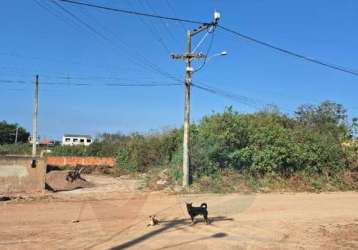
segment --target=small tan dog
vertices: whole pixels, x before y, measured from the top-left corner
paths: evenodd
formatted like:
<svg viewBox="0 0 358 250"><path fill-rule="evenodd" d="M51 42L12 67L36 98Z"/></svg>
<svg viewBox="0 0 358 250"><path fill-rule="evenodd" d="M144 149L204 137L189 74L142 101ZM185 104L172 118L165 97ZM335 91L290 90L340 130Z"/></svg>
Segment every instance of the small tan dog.
<svg viewBox="0 0 358 250"><path fill-rule="evenodd" d="M147 224L147 227L152 226L158 225L159 224L159 220L157 219L156 215L150 215L149 218L149 224Z"/></svg>

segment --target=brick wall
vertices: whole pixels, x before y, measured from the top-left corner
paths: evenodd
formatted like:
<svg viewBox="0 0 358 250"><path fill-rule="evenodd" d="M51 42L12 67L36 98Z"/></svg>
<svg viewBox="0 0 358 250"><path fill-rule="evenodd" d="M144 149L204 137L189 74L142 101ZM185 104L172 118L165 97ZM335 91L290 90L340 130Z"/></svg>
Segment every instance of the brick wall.
<svg viewBox="0 0 358 250"><path fill-rule="evenodd" d="M115 164L115 160L111 157L93 157L65 156L48 156L47 159L47 164L53 166L75 166L79 165L88 166L106 166L113 167Z"/></svg>
<svg viewBox="0 0 358 250"><path fill-rule="evenodd" d="M19 193L27 193L42 192L45 187L45 183L46 163L45 159L37 158L36 161L36 166L32 168L32 157L20 156L2 156L0 159L0 195L9 195Z"/></svg>

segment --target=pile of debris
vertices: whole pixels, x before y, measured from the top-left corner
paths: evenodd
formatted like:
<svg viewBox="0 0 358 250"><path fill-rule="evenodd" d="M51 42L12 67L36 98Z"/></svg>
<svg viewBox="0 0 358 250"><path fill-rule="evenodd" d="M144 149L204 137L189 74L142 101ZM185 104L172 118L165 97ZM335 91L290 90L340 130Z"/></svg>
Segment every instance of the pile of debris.
<svg viewBox="0 0 358 250"><path fill-rule="evenodd" d="M0 196L0 202L3 201L8 201L12 199L8 196Z"/></svg>
<svg viewBox="0 0 358 250"><path fill-rule="evenodd" d="M164 169L164 170L160 172L158 176L159 178L159 180L157 180L156 184L160 186L163 186L168 184L170 179L169 174L169 173L168 169Z"/></svg>
<svg viewBox="0 0 358 250"><path fill-rule="evenodd" d="M84 169L83 167L81 168L77 167L73 170L65 171L52 171L46 174L46 188L52 191L68 191L80 188L87 188L92 187L95 185L85 180L81 175L81 173Z"/></svg>

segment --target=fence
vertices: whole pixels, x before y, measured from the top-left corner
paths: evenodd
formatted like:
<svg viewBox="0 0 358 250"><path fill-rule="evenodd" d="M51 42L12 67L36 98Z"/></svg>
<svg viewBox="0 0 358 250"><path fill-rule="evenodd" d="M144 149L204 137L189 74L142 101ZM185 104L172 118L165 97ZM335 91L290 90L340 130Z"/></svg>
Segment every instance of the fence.
<svg viewBox="0 0 358 250"><path fill-rule="evenodd" d="M48 156L47 159L47 164L53 166L75 166L79 165L86 166L103 166L114 167L115 165L115 160L111 157L89 157L69 156Z"/></svg>

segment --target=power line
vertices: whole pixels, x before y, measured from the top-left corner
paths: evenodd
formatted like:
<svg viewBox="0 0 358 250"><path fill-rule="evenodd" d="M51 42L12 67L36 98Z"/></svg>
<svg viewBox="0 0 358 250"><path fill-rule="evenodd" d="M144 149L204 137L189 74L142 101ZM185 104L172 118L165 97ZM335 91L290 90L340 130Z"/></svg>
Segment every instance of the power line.
<svg viewBox="0 0 358 250"><path fill-rule="evenodd" d="M164 86L162 87L167 86L182 86L182 84L176 83L160 84L156 84L152 83L154 84L104 84L107 86L114 86L131 87L159 87Z"/></svg>
<svg viewBox="0 0 358 250"><path fill-rule="evenodd" d="M56 5L56 6L69 15L79 23L85 27L90 31L102 39L110 44L116 48L118 48L112 43L111 39L100 32L95 28L91 25L81 19L61 5L54 0L51 1ZM132 60L135 64L140 64L140 62L136 62ZM128 58L131 60L131 57ZM142 61L141 63L143 63Z"/></svg>
<svg viewBox="0 0 358 250"><path fill-rule="evenodd" d="M316 59L285 49L279 47L267 42L265 42L247 35L241 33L232 29L220 25L216 25L220 28L225 31L236 35L247 40L275 50L303 60L323 66L332 69L347 73L358 76L358 71L349 69L345 67L334 64L324 62L320 60ZM86 3L68 0L57 0L60 1L80 5L112 11L124 13L134 15L139 15L154 18L164 19L168 20L184 22L189 23L201 24L206 23L195 20L177 18L151 14L125 10L121 9L117 9L113 8Z"/></svg>
<svg viewBox="0 0 358 250"><path fill-rule="evenodd" d="M233 34L240 37L255 43L272 49L295 57L306 61L324 66L328 68L340 71L358 76L358 71L348 69L348 68L329 63L324 62L304 55L285 49L279 47L274 45L257 39L234 30L220 25L216 25L220 28L225 31Z"/></svg>
<svg viewBox="0 0 358 250"><path fill-rule="evenodd" d="M239 95L230 91L224 90L207 84L202 82L196 82L191 85L196 88L210 93L219 96L230 99L237 102L253 108L258 111L263 107L265 107L265 105L270 105L270 103L265 102L262 100L251 98L243 95ZM295 112L291 109L290 109L283 107L279 107L280 109L289 113Z"/></svg>
<svg viewBox="0 0 358 250"><path fill-rule="evenodd" d="M179 16L176 14L176 12L174 8L170 2L171 1L167 0L165 1L167 5L174 15L175 17ZM182 28L185 33L187 31L187 29L184 25L183 22L178 21L177 23L179 23L179 24Z"/></svg>
<svg viewBox="0 0 358 250"><path fill-rule="evenodd" d="M77 75L74 75L70 73L60 72L45 72L41 71L39 72L43 78L65 80L86 80L99 81L97 80L106 81L112 81L110 80L119 81L131 81L134 80L128 77L116 75L118 74L116 73L112 73L104 75L85 75L81 74ZM141 81L157 82L158 78L151 76L149 76L138 74L140 75L135 75L135 79ZM28 78L30 75L32 78L33 74L24 74L20 73L21 71L11 72L13 71L9 72L14 74L8 74L7 78L12 78L14 77L12 75L16 74L15 78L16 77ZM11 70L11 68L3 67L0 66L0 71L5 70ZM7 74L5 73L1 73L1 74L3 78ZM174 80L170 80L172 82L178 83L178 81ZM13 81L11 80L7 80L11 82Z"/></svg>
<svg viewBox="0 0 358 250"><path fill-rule="evenodd" d="M42 74L40 75L49 78L65 80L128 80L128 78L126 78L115 76L74 76L70 75L64 76L55 76L44 74L46 75ZM154 78L136 76L137 79L149 80L153 80L154 82Z"/></svg>
<svg viewBox="0 0 358 250"><path fill-rule="evenodd" d="M197 44L193 50L192 51L193 53L196 52L196 51L206 39L208 35L212 33L212 32L207 31L205 34Z"/></svg>
<svg viewBox="0 0 358 250"><path fill-rule="evenodd" d="M158 42L164 49L166 53L170 54L171 52L169 48L166 44L164 40L161 38L160 34L157 35L155 27L145 21L142 16L137 16L141 23L148 27L149 32L150 32L154 39L158 41ZM132 3L130 1L126 1L126 3L130 5L131 9L134 9ZM139 3L141 3L140 1Z"/></svg>
<svg viewBox="0 0 358 250"><path fill-rule="evenodd" d="M3 83L22 83L22 84L27 82L20 80L8 80L0 79L0 82Z"/></svg>
<svg viewBox="0 0 358 250"><path fill-rule="evenodd" d="M257 103L258 102L254 100L245 96L235 94L231 92L228 92L224 90L213 87L203 83L192 83L191 85L196 88L210 93L213 94L227 98L228 98L235 101L245 105L253 108L257 110L259 107Z"/></svg>
<svg viewBox="0 0 358 250"><path fill-rule="evenodd" d="M40 82L40 85L51 85L72 86L94 86L98 87L103 86L109 86L130 87L155 87L176 86L182 86L182 84L178 83L165 83L153 81L147 82L148 83L142 82L125 82L115 83L95 84L88 83L72 82L68 82L48 81L45 80ZM30 81L16 80L0 79L0 83L16 84L22 84L31 83Z"/></svg>
<svg viewBox="0 0 358 250"><path fill-rule="evenodd" d="M78 67L82 67L88 70L93 70L93 68L83 65L81 61L74 61L72 57L71 61L67 59L55 58L48 58L29 56L24 55L16 53L8 52L0 52L0 55L12 57L22 59L40 61L44 61L47 63L60 64L58 63L69 65L75 65ZM139 72L143 73L147 71L148 71L148 69L143 67L132 67L132 65L127 64L126 66L122 65L117 65L115 66L116 70L120 69L132 72L134 71L139 73ZM15 67L13 66L9 66L7 63L6 67L4 66L0 66L0 70L8 70L14 72L24 72L24 68ZM98 64L94 67L108 70L108 67L105 66L101 64ZM69 23L73 25L75 23ZM32 71L36 71L38 70L34 70Z"/></svg>
<svg viewBox="0 0 358 250"><path fill-rule="evenodd" d="M176 39L171 31L167 26L167 22L163 22L165 21L163 19L159 19L164 27L164 28L174 42L178 42L178 39ZM154 14L154 15L158 15L158 14L154 8L152 6L149 1L145 0L144 1L145 3Z"/></svg>
<svg viewBox="0 0 358 250"><path fill-rule="evenodd" d="M65 0L56 0L59 1L77 5L81 5L94 8L106 10L116 12L118 12L131 15L136 15L154 18L169 20L174 21L187 22L185 23L202 24L207 22L203 22L194 20L177 18L158 15L145 13L134 11L127 10L109 7L82 2L77 1Z"/></svg>
<svg viewBox="0 0 358 250"><path fill-rule="evenodd" d="M68 10L58 3L56 2L59 1L64 1L62 0L52 0L53 3L81 24L87 28L87 29L95 34L105 41L107 42L116 48L117 48L108 37L104 35L89 24L82 20L74 14ZM144 66L148 67L155 72L169 79L171 79L177 81L181 81L180 79L160 69L156 64L152 63L146 58L137 51L136 50L136 54L141 56L143 61L139 61L137 62L133 60L131 56L128 56L129 60L137 64L142 64L142 66ZM120 39L122 46L123 46L127 49L129 49L129 46L122 41Z"/></svg>
<svg viewBox="0 0 358 250"><path fill-rule="evenodd" d="M67 24L70 23L72 24L70 21L65 18L55 11L53 10L43 2L41 2L38 0L33 0L38 6L53 16L58 18L63 22ZM75 25L77 26L73 26L78 30L79 26ZM74 24L76 23L72 23Z"/></svg>
<svg viewBox="0 0 358 250"><path fill-rule="evenodd" d="M54 82L44 81L44 82L40 84L51 85L65 85L72 86L70 85L77 86L94 86L98 87L103 86L110 86L129 87L155 87L176 86L180 86L183 84L175 83L162 83L158 82L142 83L136 82L128 83L130 82L114 83L97 84L85 83L65 82Z"/></svg>
<svg viewBox="0 0 358 250"><path fill-rule="evenodd" d="M154 63L153 63L137 50L132 51L133 55L127 55L129 59L133 61L131 56L136 56L138 61L141 61L145 66L148 65L149 69L156 73L158 73L165 77L173 79L172 75L162 70L159 66ZM102 30L104 32L107 30L114 38L120 42L122 46L128 50L128 51L131 50L130 46L122 40L121 39L123 36L120 35L116 32L109 30L107 26L103 25L96 19L88 13L83 13L93 19L95 22ZM170 53L168 48L167 54L168 53Z"/></svg>
<svg viewBox="0 0 358 250"><path fill-rule="evenodd" d="M211 38L206 52L206 57L205 57L203 62L197 69L196 68L194 72L197 72L202 69L205 65L207 61L207 59L211 50L214 39L214 35L215 27L212 32L208 31L207 34L211 34ZM199 44L198 44L199 46L201 45Z"/></svg>
<svg viewBox="0 0 358 250"><path fill-rule="evenodd" d="M111 42L110 39L105 36L90 25L79 18L70 11L68 10L64 7L58 3L54 0L52 0L53 3L63 11L69 15L78 22L84 26L92 32L96 34L96 35L100 37L104 40Z"/></svg>

